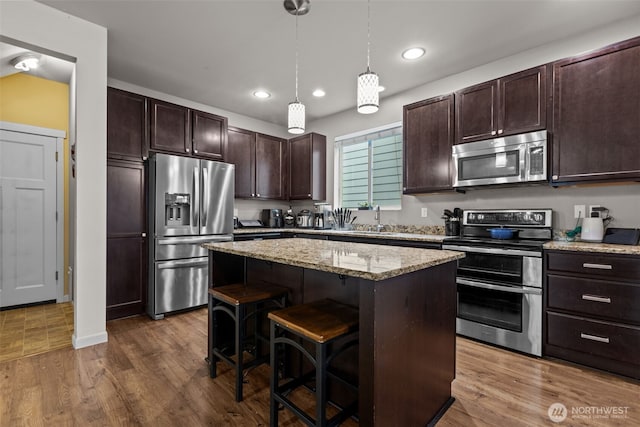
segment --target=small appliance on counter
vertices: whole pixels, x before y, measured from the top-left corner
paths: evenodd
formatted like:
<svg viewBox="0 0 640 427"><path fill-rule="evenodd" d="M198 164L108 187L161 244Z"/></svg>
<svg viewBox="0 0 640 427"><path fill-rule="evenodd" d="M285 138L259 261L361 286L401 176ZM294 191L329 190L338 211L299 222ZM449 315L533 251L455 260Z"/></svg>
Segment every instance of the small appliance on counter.
<svg viewBox="0 0 640 427"><path fill-rule="evenodd" d="M459 208L454 208L454 210L445 209L442 217L441 218L445 220L445 236L456 236L460 235L460 222L462 218L462 213L463 211Z"/></svg>
<svg viewBox="0 0 640 427"><path fill-rule="evenodd" d="M314 214L314 229L331 229L333 222L331 213L332 209L331 205L327 203L315 203L314 206L315 213Z"/></svg>
<svg viewBox="0 0 640 427"><path fill-rule="evenodd" d="M608 209L603 207L593 207L589 218L584 218L582 222L581 235L580 237L582 241L589 242L602 242L604 237L605 226L613 219L608 214Z"/></svg>
<svg viewBox="0 0 640 427"><path fill-rule="evenodd" d="M290 227L294 227L296 224L296 219L293 213L291 206L287 209L287 211L284 217L284 226L288 228Z"/></svg>
<svg viewBox="0 0 640 427"><path fill-rule="evenodd" d="M282 209L263 209L261 212L261 221L265 227L272 228L282 228L284 225L284 218L282 214Z"/></svg>
<svg viewBox="0 0 640 427"><path fill-rule="evenodd" d="M302 209L297 215L296 220L296 224L298 228L313 228L314 224L314 217L310 210L306 209Z"/></svg>

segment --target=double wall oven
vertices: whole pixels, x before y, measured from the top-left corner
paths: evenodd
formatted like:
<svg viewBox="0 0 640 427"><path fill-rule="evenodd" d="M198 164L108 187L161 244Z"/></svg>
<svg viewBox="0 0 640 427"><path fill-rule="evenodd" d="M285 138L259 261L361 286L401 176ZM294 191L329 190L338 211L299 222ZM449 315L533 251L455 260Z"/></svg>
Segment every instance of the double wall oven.
<svg viewBox="0 0 640 427"><path fill-rule="evenodd" d="M446 239L442 248L464 252L466 258L459 260L457 275L457 330L458 334L541 357L542 345L542 280L543 276L542 255L542 244L552 238L552 211L548 209L519 209L515 210L464 210L460 236ZM513 237L509 239L492 239L490 228L511 228Z"/></svg>

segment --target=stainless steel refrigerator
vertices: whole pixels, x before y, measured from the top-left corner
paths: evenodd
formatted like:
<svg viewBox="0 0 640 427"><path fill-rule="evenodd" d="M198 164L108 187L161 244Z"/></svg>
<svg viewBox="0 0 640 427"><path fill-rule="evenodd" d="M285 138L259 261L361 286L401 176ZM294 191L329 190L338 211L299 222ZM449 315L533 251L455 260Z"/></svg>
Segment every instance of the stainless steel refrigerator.
<svg viewBox="0 0 640 427"><path fill-rule="evenodd" d="M150 195L149 206L151 230L148 297L147 312L154 319L162 319L166 313L207 304L208 278L207 251L199 245L206 242L233 241L234 165L225 163L156 153L150 160Z"/></svg>

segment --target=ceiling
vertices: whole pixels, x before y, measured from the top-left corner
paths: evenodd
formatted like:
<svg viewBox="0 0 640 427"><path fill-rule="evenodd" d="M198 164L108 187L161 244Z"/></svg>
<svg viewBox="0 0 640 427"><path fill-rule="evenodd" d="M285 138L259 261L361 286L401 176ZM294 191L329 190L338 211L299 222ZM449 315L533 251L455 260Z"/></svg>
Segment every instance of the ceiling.
<svg viewBox="0 0 640 427"><path fill-rule="evenodd" d="M77 1L39 0L44 4L108 28L108 77L269 122L285 125L287 104L295 98L295 17L286 12L281 0L136 1L106 0ZM421 85L532 48L591 30L640 13L640 0L513 0L507 1L463 0L371 0L371 69L380 75L380 83L387 88L381 95L381 99ZM356 76L366 70L367 26L367 2L363 0L311 0L311 12L299 18L299 99L306 105L307 122L355 107ZM423 46L428 53L420 59L410 62L400 58L402 50L411 46ZM256 89L265 89L273 95L261 101L251 95ZM326 90L325 98L315 98L311 94L316 87Z"/></svg>

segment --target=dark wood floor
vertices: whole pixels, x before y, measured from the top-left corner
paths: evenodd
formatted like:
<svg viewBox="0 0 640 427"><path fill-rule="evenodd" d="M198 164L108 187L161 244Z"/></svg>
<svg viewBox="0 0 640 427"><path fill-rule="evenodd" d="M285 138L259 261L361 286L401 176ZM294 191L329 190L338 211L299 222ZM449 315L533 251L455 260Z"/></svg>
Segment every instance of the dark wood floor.
<svg viewBox="0 0 640 427"><path fill-rule="evenodd" d="M155 321L141 317L108 322L109 342L81 350L61 349L38 355L0 363L0 426L38 425L123 426L268 426L268 368L263 365L249 373L244 402L235 403L233 391L233 372L226 366L220 368L220 377L210 380L204 358L206 351L206 308ZM543 360L522 356L458 337L457 378L452 388L456 400L437 426L535 426L554 425L547 416L549 405L562 402L567 408L570 416L560 425L609 426L640 426L640 384L634 381L556 361ZM587 408L627 407L625 418L587 418L584 413ZM281 417L281 426L301 426L286 410ZM573 407L582 412L581 418L571 416ZM350 419L344 426L358 425Z"/></svg>

